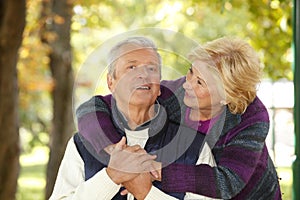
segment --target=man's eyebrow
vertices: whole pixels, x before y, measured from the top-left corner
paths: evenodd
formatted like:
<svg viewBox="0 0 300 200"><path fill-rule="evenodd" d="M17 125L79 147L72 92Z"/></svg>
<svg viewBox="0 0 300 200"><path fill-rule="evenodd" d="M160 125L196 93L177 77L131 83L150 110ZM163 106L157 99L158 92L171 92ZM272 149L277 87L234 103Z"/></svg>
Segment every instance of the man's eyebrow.
<svg viewBox="0 0 300 200"><path fill-rule="evenodd" d="M150 61L146 64L157 65L159 65L159 62L154 61Z"/></svg>
<svg viewBox="0 0 300 200"><path fill-rule="evenodd" d="M127 60L127 63L137 63L137 60Z"/></svg>
<svg viewBox="0 0 300 200"><path fill-rule="evenodd" d="M127 63L137 63L140 61L136 60L127 60ZM158 65L158 62L153 62L151 61L146 64L154 65Z"/></svg>

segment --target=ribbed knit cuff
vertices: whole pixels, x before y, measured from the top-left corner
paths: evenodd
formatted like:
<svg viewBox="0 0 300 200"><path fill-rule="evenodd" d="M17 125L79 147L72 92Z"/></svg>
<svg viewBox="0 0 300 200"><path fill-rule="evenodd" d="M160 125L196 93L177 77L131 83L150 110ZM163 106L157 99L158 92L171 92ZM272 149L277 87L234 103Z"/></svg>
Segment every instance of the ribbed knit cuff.
<svg viewBox="0 0 300 200"><path fill-rule="evenodd" d="M195 166L191 166L180 164L171 164L162 169L162 187L164 191L171 192L181 192L194 191L195 189L196 182L195 181L195 176L193 176L194 172Z"/></svg>

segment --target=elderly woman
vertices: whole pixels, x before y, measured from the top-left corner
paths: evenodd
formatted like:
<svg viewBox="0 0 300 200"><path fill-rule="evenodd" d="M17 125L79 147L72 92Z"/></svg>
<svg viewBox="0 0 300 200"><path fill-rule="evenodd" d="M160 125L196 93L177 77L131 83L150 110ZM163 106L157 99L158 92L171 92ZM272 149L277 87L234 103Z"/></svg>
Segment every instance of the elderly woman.
<svg viewBox="0 0 300 200"><path fill-rule="evenodd" d="M162 190L166 192L188 192L184 199L201 199L205 196L222 199L277 199L282 199L277 174L273 163L269 155L265 142L269 129L269 117L265 107L256 95L257 86L260 82L262 71L258 56L251 46L243 40L224 37L208 43L191 51L189 58L192 64L187 74L184 82L183 78L173 81L163 81L161 84L175 93L161 89L160 101L170 115L169 120L177 120L179 115L181 123L194 128L201 134L205 134L207 143L211 149L213 162L202 164L200 158L194 166L176 162L162 167L160 173L162 186ZM118 139L117 133L113 128L112 124L108 125L109 117L100 107L105 107L109 101L109 97L96 96L97 99L103 99L107 103L97 104L96 110L100 125L105 122L104 133L96 133L100 135L105 135L111 139L113 134ZM92 128L84 129L84 118L90 114L79 110L79 130L81 135L89 134ZM172 104L173 99L182 99L185 105L180 108L184 114L181 118L180 110ZM132 194L142 191L140 186L144 184L137 184L133 187L127 188ZM79 109L86 109L83 104ZM196 194L203 195L202 198Z"/></svg>

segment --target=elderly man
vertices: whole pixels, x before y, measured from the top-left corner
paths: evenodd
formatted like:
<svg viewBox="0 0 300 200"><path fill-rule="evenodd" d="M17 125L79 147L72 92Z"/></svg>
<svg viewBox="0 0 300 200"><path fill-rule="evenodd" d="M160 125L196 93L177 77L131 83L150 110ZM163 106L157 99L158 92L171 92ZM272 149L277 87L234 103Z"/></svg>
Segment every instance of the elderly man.
<svg viewBox="0 0 300 200"><path fill-rule="evenodd" d="M63 160L60 167L51 200L60 199L130 199L134 198L131 194L124 196L120 196L121 186L128 188L134 188L134 184L144 184L143 191L134 191L136 199L166 199L183 198L184 193L171 193L168 195L156 188L161 185L152 185L150 172L152 165L149 161L153 160L157 157L147 154L146 152L156 152L159 161L164 161L171 162L175 160L176 154L169 155L160 150L176 136L177 138L177 143L180 139L180 133L177 137L179 125L175 123L168 123L166 112L156 99L160 95L161 59L156 47L152 41L143 37L132 37L121 42L111 49L108 59L109 61L109 67L107 77L107 84L113 96L112 100L109 102L112 106L113 120L118 130L118 139L112 141L116 142L124 135L127 140L127 145L124 137L112 150L107 150L106 151L89 148L94 145L89 143L77 133L69 140ZM182 160L194 165L199 155L195 153L195 159L190 159L183 155ZM188 144L186 149L178 153L181 155L185 150L189 148L189 145L194 139L196 135L191 133L189 140L185 138ZM203 141L203 137L197 137L198 144ZM190 131L196 133L191 129L184 127L185 132ZM96 138L96 132L93 132L91 136ZM92 99L90 103L93 104L98 103ZM148 179L148 182L138 181ZM105 142L108 139L102 138ZM110 155L106 154L109 151ZM99 156L101 153L103 157Z"/></svg>

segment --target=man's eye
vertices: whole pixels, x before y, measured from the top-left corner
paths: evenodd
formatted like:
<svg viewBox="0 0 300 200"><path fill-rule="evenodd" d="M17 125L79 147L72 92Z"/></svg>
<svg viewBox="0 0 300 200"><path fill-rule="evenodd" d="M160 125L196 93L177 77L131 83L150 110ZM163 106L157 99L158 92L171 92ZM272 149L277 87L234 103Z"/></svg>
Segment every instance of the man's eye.
<svg viewBox="0 0 300 200"><path fill-rule="evenodd" d="M127 68L129 69L135 69L137 67L134 65L132 65Z"/></svg>
<svg viewBox="0 0 300 200"><path fill-rule="evenodd" d="M191 73L193 73L193 70L191 66L189 69L190 74Z"/></svg>
<svg viewBox="0 0 300 200"><path fill-rule="evenodd" d="M151 71L156 71L156 66L148 66L148 70Z"/></svg>

